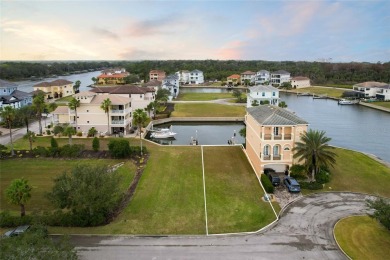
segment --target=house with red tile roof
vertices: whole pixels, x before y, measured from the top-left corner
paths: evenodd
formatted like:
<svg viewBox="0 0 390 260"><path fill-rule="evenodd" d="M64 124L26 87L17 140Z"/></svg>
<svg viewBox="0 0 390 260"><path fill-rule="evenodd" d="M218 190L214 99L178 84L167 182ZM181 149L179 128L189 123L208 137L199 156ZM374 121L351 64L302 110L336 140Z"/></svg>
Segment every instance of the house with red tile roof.
<svg viewBox="0 0 390 260"><path fill-rule="evenodd" d="M237 85L240 83L241 76L238 74L234 74L232 75L227 77L227 85L232 85L230 86Z"/></svg>
<svg viewBox="0 0 390 260"><path fill-rule="evenodd" d="M101 72L103 73L97 77L97 84L100 85L116 85L125 84L125 78L131 74L125 71L127 70L123 69L107 69Z"/></svg>

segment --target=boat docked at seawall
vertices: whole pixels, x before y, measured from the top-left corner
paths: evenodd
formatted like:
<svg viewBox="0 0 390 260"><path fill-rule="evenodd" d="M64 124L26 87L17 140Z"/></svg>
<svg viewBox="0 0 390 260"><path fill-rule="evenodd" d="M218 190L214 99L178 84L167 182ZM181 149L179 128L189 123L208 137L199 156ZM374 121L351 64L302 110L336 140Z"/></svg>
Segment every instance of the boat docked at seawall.
<svg viewBox="0 0 390 260"><path fill-rule="evenodd" d="M344 99L340 99L338 102L339 105L349 105L358 104L359 102L359 100L354 100Z"/></svg>
<svg viewBox="0 0 390 260"><path fill-rule="evenodd" d="M177 133L175 133L172 131L172 127L168 128L163 128L156 130L151 130L152 132L150 136L152 138L159 139L163 139L174 138Z"/></svg>

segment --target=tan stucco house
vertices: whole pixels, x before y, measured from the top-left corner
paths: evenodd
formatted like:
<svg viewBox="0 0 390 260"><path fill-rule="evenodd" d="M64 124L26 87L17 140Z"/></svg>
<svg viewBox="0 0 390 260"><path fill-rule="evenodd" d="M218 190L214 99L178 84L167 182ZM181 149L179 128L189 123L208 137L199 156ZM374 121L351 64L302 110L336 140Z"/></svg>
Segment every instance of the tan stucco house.
<svg viewBox="0 0 390 260"><path fill-rule="evenodd" d="M311 86L310 81L310 79L306 77L298 76L297 77L293 77L291 80L291 85L292 87L297 89L302 88L310 87Z"/></svg>
<svg viewBox="0 0 390 260"><path fill-rule="evenodd" d="M37 84L33 86L34 91L41 91L43 92L45 96L45 100L56 99L64 97L73 95L75 93L73 87L73 82L63 79L59 79L51 82L42 82Z"/></svg>
<svg viewBox="0 0 390 260"><path fill-rule="evenodd" d="M264 168L272 168L277 172L283 172L290 167L296 162L293 156L292 150L296 142L300 140L301 134L307 131L308 123L291 112L280 107L269 105L262 105L260 106L247 108L247 113L245 117L246 127L246 151L251 162L255 169L257 176L264 172Z"/></svg>

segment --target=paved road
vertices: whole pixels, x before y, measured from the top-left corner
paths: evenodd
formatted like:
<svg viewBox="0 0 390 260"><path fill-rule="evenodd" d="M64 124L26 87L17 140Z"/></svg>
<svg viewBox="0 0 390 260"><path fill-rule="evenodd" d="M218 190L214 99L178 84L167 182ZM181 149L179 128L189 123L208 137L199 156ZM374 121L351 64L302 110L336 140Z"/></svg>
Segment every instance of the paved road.
<svg viewBox="0 0 390 260"><path fill-rule="evenodd" d="M27 132L26 127L22 127L24 128L17 129L13 129L12 131L12 135L13 141L15 141L23 137L26 133ZM10 143L10 140L9 129L2 128L1 131L3 132L1 136L0 137L0 144L6 145ZM34 121L36 122L31 122L29 126L29 130L35 132L36 134L39 133L39 125L38 121ZM46 119L42 119L42 127L44 132L45 124L45 120L46 120L46 124L50 124L50 118L46 118Z"/></svg>
<svg viewBox="0 0 390 260"><path fill-rule="evenodd" d="M82 259L347 259L338 248L333 237L333 227L338 220L349 215L360 215L366 213L365 200L371 196L351 193L322 193L304 197L291 204L281 215L280 221L266 231L254 235L214 236L179 236L157 237L115 236L110 237L86 236L73 236L71 241L75 244Z"/></svg>

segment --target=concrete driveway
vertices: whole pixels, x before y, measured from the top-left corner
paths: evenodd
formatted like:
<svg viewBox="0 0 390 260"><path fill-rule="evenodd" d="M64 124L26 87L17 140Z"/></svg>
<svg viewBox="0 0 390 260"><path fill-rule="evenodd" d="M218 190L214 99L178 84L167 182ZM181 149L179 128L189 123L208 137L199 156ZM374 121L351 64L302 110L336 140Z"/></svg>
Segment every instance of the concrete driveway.
<svg viewBox="0 0 390 260"><path fill-rule="evenodd" d="M280 220L273 226L262 232L251 235L194 236L145 236L72 236L71 241L75 244L82 259L347 259L338 248L333 237L333 227L338 220L346 216L366 214L365 200L374 197L366 195L353 193L333 193L321 193L303 197L290 204L281 214Z"/></svg>

